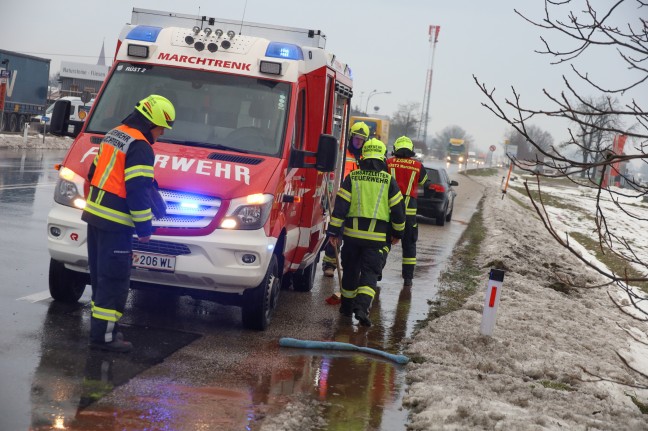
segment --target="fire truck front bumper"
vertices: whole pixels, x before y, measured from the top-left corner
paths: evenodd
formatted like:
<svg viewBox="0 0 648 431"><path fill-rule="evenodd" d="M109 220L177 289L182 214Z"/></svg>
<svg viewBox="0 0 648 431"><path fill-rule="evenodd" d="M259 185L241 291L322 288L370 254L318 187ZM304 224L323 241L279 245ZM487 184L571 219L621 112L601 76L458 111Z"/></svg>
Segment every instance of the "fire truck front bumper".
<svg viewBox="0 0 648 431"><path fill-rule="evenodd" d="M215 292L242 294L244 290L258 286L265 276L277 239L266 235L263 229L255 230L230 230L218 229L207 236L152 236L149 243L140 243L134 238L133 251L133 266L131 277L133 281ZM53 259L64 263L68 269L88 273L87 242L86 224L80 219L80 210L55 204L48 215L48 247L50 255Z"/></svg>

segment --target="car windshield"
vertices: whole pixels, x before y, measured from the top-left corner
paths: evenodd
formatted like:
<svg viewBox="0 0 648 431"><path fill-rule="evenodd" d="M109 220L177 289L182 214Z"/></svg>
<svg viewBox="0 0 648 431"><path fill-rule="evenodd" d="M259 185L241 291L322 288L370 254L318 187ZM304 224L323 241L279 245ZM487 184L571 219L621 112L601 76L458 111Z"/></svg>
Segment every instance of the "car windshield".
<svg viewBox="0 0 648 431"><path fill-rule="evenodd" d="M176 110L176 118L172 129L165 132L159 141L187 145L226 149L241 152L276 156L282 153L290 88L289 84L270 80L159 66L124 63L118 63L97 103L85 132L103 134L115 127L132 112L138 101L151 94L166 96L173 103Z"/></svg>

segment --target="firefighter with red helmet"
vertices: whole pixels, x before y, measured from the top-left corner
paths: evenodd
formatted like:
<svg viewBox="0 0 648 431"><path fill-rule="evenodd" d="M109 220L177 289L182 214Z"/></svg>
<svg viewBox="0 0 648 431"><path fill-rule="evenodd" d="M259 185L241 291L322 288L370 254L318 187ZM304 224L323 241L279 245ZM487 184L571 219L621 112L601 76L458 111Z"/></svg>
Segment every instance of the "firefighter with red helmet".
<svg viewBox="0 0 648 431"><path fill-rule="evenodd" d="M370 131L368 126L363 122L356 122L350 127L349 136L345 157L344 172L342 178L343 180L353 170L358 169L358 161L361 157L362 147L369 137ZM324 276L333 277L337 266L337 261L335 251L328 241L325 247L325 254L322 263L322 268Z"/></svg>
<svg viewBox="0 0 648 431"><path fill-rule="evenodd" d="M418 238L417 209L418 185L423 185L427 180L427 171L421 162L414 159L413 143L411 139L406 136L401 136L394 143L393 157L387 160L388 170L397 182L404 199L406 218L405 231L402 238L402 271L403 285L407 287L411 286L416 262L416 243Z"/></svg>
<svg viewBox="0 0 648 431"><path fill-rule="evenodd" d="M380 140L373 138L364 144L358 169L352 171L345 177L337 194L330 224L327 230L329 242L337 248L342 238L344 242L341 251L341 262L344 272L342 279L340 313L348 317L355 316L362 326L371 326L369 315L371 304L376 293L378 278L382 270L382 256L381 249L388 240L392 245L398 243L405 227L405 215L402 203L403 197L395 180L386 170L385 157L386 147Z"/></svg>
<svg viewBox="0 0 648 431"><path fill-rule="evenodd" d="M166 98L159 95L150 95L139 102L131 114L123 120L122 124L106 133L100 144L98 152L90 168L88 176L90 187L82 217L87 224L88 259L92 289L90 347L108 351L129 352L133 344L124 340L122 333L118 331L118 322L124 311L129 289L132 260L132 237L135 232L141 242L148 242L153 231L152 220L154 215L159 218L165 214L164 202L159 196L154 184L154 154L152 146L165 130L172 128L175 117L174 105Z"/></svg>

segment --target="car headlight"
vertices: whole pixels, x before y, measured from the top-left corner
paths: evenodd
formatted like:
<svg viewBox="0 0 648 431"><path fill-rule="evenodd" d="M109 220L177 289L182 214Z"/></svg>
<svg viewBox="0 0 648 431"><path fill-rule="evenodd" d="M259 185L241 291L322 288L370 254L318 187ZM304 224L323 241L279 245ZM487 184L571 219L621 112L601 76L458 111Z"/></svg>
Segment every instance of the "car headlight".
<svg viewBox="0 0 648 431"><path fill-rule="evenodd" d="M244 197L233 199L230 204L228 211L226 215L220 224L220 228L236 230L252 230L259 229L264 225L268 218L272 206L273 196L269 194L255 194Z"/></svg>
<svg viewBox="0 0 648 431"><path fill-rule="evenodd" d="M56 185L54 195L54 201L62 205L83 209L86 203L81 191L83 190L85 180L69 168L63 167L59 170L59 178Z"/></svg>

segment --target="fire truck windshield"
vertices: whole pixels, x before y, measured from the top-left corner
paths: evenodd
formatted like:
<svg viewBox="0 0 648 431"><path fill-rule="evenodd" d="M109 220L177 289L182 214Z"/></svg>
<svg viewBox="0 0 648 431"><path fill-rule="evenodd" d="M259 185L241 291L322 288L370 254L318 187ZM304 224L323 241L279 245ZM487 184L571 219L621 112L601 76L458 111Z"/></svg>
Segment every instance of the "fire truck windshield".
<svg viewBox="0 0 648 431"><path fill-rule="evenodd" d="M102 134L119 125L122 120L131 113L137 102L150 94L159 94L171 100L176 110L176 119L172 130L166 131L159 141L209 147L274 156L282 153L286 124L290 90L290 84L270 80L186 69L123 62L114 66L114 70L100 96L95 102L95 109L87 125L86 132Z"/></svg>

